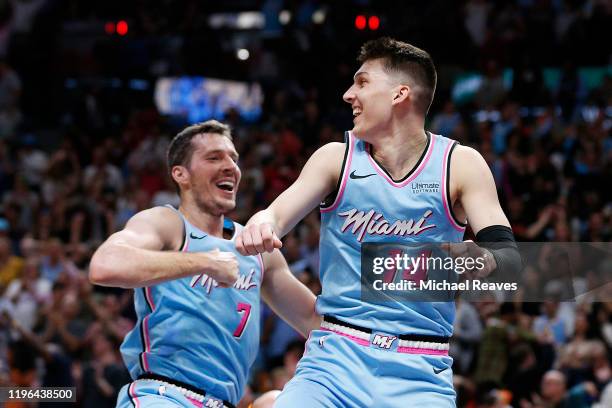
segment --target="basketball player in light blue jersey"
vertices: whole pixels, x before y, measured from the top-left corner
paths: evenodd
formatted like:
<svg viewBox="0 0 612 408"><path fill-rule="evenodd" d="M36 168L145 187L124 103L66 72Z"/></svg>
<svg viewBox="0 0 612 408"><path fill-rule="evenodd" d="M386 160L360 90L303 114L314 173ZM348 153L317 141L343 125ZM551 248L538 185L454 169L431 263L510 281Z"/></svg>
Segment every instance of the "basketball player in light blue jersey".
<svg viewBox="0 0 612 408"><path fill-rule="evenodd" d="M510 271L521 263L509 223L500 206L491 172L479 153L448 138L425 131L425 117L433 99L437 74L430 56L414 46L388 38L367 42L362 48L358 60L361 65L343 98L353 109L354 127L343 143L330 143L317 150L305 165L297 181L284 192L265 210L254 215L236 240L237 249L244 254L264 253L280 246L279 240L318 204L321 212L320 269L322 292L317 301L317 311L325 317L320 329L312 332L294 377L276 400L275 407L454 407L455 402L448 342L453 330L454 302L366 302L361 299L361 244L395 242L462 242L467 219L479 242L501 242L496 249L486 250L471 242L453 245L453 254L485 258L479 276L501 269Z"/></svg>
<svg viewBox="0 0 612 408"><path fill-rule="evenodd" d="M278 251L255 256L243 256L235 252L234 239L243 227L223 217L236 206L235 199L241 173L237 163L238 155L233 145L228 127L216 121L209 121L186 128L173 139L168 150L168 166L181 198L180 208L158 207L142 211L131 218L123 230L112 235L95 253L90 264L90 280L96 284L134 289L137 324L126 337L121 347L122 356L133 380L120 391L117 407L231 407L242 398L250 367L257 354L260 335L260 294L277 313L305 335L321 321L314 311L315 296L291 274L283 257Z"/></svg>

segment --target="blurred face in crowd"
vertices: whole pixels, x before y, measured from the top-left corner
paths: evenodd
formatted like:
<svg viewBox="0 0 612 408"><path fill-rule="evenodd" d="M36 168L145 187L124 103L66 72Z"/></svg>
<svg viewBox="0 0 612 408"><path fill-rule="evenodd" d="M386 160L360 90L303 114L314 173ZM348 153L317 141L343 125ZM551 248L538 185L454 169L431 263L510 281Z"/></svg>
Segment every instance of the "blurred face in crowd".
<svg viewBox="0 0 612 408"><path fill-rule="evenodd" d="M576 315L575 322L575 334L579 334L583 335L587 333L589 326L588 320L586 315L582 312L578 312Z"/></svg>
<svg viewBox="0 0 612 408"><path fill-rule="evenodd" d="M343 100L351 105L354 125L353 131L356 136L367 141L372 135L379 131L384 130L391 119L395 96L400 86L397 78L385 71L382 58L365 61L354 76L354 84L343 94Z"/></svg>
<svg viewBox="0 0 612 408"><path fill-rule="evenodd" d="M75 294L69 294L63 298L62 307L62 312L65 317L69 319L75 318L80 312L80 304Z"/></svg>
<svg viewBox="0 0 612 408"><path fill-rule="evenodd" d="M112 344L106 336L102 335L100 336L96 336L93 341L92 347L93 355L100 356L112 350Z"/></svg>
<svg viewBox="0 0 612 408"><path fill-rule="evenodd" d="M542 395L546 400L555 402L560 401L564 397L566 390L565 377L561 372L557 371L550 371L543 376L541 387Z"/></svg>
<svg viewBox="0 0 612 408"><path fill-rule="evenodd" d="M33 281L37 279L39 275L39 265L37 259L33 258L28 258L25 263L24 268L22 274L22 279L25 280Z"/></svg>
<svg viewBox="0 0 612 408"><path fill-rule="evenodd" d="M62 242L56 239L51 239L47 244L47 250L48 256L52 258L52 259L56 259L61 258L63 254Z"/></svg>
<svg viewBox="0 0 612 408"><path fill-rule="evenodd" d="M104 299L103 303L106 310L108 312L113 316L118 316L120 312L121 307L118 299L116 295L113 294L109 294L104 297Z"/></svg>
<svg viewBox="0 0 612 408"><path fill-rule="evenodd" d="M221 135L209 133L195 136L191 141L193 152L188 167L175 166L173 173L183 192L190 191L195 202L199 208L208 213L215 215L225 214L235 208L236 193L241 177L241 172L237 164L238 154L231 140Z"/></svg>

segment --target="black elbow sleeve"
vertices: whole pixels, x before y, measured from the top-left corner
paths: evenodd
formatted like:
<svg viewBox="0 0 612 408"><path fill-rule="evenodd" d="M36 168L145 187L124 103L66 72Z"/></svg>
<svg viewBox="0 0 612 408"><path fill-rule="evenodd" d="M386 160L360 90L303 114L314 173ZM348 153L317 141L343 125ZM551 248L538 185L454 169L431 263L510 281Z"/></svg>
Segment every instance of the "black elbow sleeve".
<svg viewBox="0 0 612 408"><path fill-rule="evenodd" d="M508 227L500 225L493 225L483 229L476 234L476 241L491 252L497 264L496 272L504 274L516 274L522 271L523 264L522 259L517 246L512 230Z"/></svg>

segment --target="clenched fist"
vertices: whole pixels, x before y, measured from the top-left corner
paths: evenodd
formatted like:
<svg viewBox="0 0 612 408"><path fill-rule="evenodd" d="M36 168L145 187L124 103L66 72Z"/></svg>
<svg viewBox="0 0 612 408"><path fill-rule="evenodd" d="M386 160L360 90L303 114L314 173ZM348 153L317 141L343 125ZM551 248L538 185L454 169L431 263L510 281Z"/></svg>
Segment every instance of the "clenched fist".
<svg viewBox="0 0 612 408"><path fill-rule="evenodd" d="M274 249L282 247L282 243L273 230L272 225L265 223L260 224L253 224L245 226L243 230L237 235L235 242L236 248L239 253L243 255L256 255L265 252L273 252Z"/></svg>
<svg viewBox="0 0 612 408"><path fill-rule="evenodd" d="M235 283L238 278L239 272L239 264L235 254L231 252L222 252L218 249L217 249L203 253L205 254L207 261L204 270L205 273L216 281L220 287L230 287Z"/></svg>
<svg viewBox="0 0 612 408"><path fill-rule="evenodd" d="M467 270L466 273L467 278L472 279L478 279L487 277L487 276L498 267L494 257L488 249L481 247L472 240L466 240L462 242L452 243L443 243L440 247L444 250L453 258L461 258L472 259L473 268Z"/></svg>

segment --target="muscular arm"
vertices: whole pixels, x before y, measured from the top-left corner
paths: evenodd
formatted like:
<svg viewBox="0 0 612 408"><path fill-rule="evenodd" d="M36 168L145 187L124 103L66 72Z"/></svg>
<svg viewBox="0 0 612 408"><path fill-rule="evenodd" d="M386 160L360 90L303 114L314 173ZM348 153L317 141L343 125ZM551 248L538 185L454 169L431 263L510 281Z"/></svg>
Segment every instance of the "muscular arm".
<svg viewBox="0 0 612 408"><path fill-rule="evenodd" d="M276 247L280 247L280 242L277 237L282 237L289 231L327 196L333 191L339 178L346 144L340 143L329 143L316 151L306 163L299 177L290 187L277 197L268 208L255 214L248 222L246 227L236 239L236 246L239 252L245 255L254 255L265 251L270 252Z"/></svg>
<svg viewBox="0 0 612 408"><path fill-rule="evenodd" d="M264 253L262 256L264 261L265 269L264 281L262 285L262 296L264 300L272 309L277 314L297 330L306 338L311 330L319 328L321 321L320 316L315 313L315 297L312 292L297 279L291 272L285 260L280 251L276 249L271 253Z"/></svg>
<svg viewBox="0 0 612 408"><path fill-rule="evenodd" d="M183 232L183 224L180 216L170 209L158 207L140 212L130 219L124 229L110 236L93 255L90 265L89 277L91 282L99 285L132 288L147 286L161 282L207 272L219 282L233 283L237 276L237 261L233 255L216 251L197 253L178 252Z"/></svg>
<svg viewBox="0 0 612 408"><path fill-rule="evenodd" d="M459 202L465 213L477 240L483 247L470 243L468 252L478 256L485 256L485 266L478 272L477 277L483 277L494 271L510 274L519 273L522 267L522 261L509 222L500 205L493 177L490 170L485 161L479 153L470 148L458 146L454 154L451 158L451 174L456 174L455 186ZM486 257L487 252L492 257Z"/></svg>
<svg viewBox="0 0 612 408"><path fill-rule="evenodd" d="M500 205L494 180L491 172L483 157L474 149L463 146L457 146L451 157L451 182L456 190L458 200L465 212L472 231L476 234L484 228L494 225L511 226Z"/></svg>

